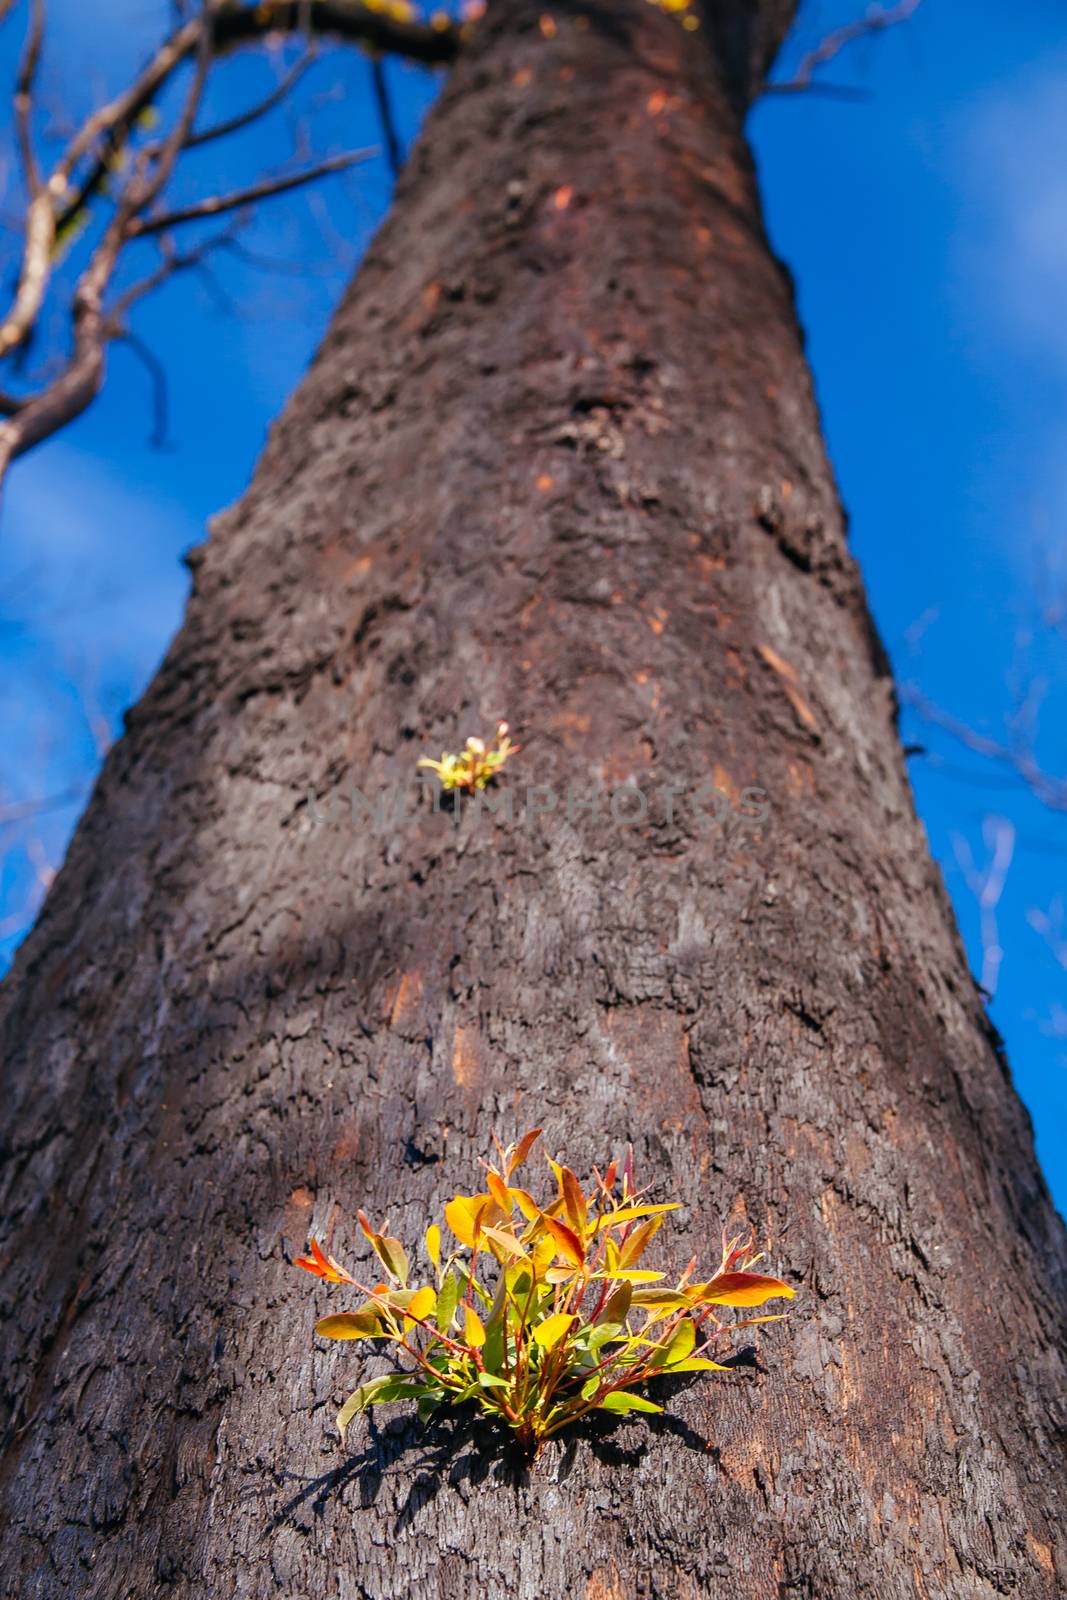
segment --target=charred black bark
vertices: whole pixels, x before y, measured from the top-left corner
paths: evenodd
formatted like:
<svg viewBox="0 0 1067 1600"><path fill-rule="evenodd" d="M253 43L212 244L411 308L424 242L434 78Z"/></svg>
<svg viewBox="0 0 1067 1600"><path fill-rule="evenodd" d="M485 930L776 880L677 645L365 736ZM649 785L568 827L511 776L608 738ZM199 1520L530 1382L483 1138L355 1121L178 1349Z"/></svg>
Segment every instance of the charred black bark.
<svg viewBox="0 0 1067 1600"><path fill-rule="evenodd" d="M770 254L730 87L707 42L640 0L573 6L498 0L430 118L382 231L245 495L198 554L186 623L107 765L46 907L5 988L3 1591L20 1596L537 1596L1051 1597L1067 1587L1055 1500L1064 1242L913 811L893 722L893 692L845 541L786 279ZM415 1243L433 1205L470 1181L491 1127L508 1136L535 1121L580 1170L634 1141L643 1168L688 1205L679 1251L713 1251L720 1219L754 1223L801 1296L756 1363L676 1395L671 1419L580 1436L522 1474L475 1438L388 1420L337 1444L331 1414L362 1368L341 1348L316 1349L310 1322L329 1297L286 1264L313 1230L357 1258L357 1203ZM559 806L526 824L417 812L398 825L316 821L332 796L410 785L416 759L490 726L507 715L525 744L510 786L553 785ZM571 806L597 786L639 785L649 808L631 827ZM726 824L700 821L692 799L707 784L726 794ZM751 787L767 791L766 821L742 815Z"/></svg>

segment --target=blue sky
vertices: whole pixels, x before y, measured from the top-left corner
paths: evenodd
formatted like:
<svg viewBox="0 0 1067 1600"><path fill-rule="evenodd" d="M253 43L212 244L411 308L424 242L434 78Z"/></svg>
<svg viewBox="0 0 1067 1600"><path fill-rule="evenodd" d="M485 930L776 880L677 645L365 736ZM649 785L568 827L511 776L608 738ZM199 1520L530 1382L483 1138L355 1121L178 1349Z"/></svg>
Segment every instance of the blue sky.
<svg viewBox="0 0 1067 1600"><path fill-rule="evenodd" d="M1007 13L992 0L925 0L908 24L857 45L825 70L826 80L865 89L861 101L805 96L765 99L750 120L773 240L794 273L827 436L876 618L900 680L982 733L1001 739L1015 703L1043 684L1034 747L1048 772L1067 773L1067 621L1048 615L1067 592L1067 36L1060 0L1022 0ZM147 681L180 619L187 579L179 554L202 538L206 520L246 485L268 425L297 381L342 287L389 200L389 173L377 158L308 197L264 207L243 244L269 271L244 256L219 259L213 280L180 279L141 310L134 326L168 371L169 445L151 448L151 385L131 353L117 347L104 397L79 424L14 469L0 517L0 813L46 796L55 804L26 822L0 824L0 965L9 961L78 814L104 743ZM1067 1155L1062 1134L1067 1095L1067 949L1056 956L1057 897L1067 901L1067 823L1015 780L905 708L903 736L928 751L910 760L918 807L955 904L975 973L988 966L974 884L994 840L1012 854L995 915L1002 956L992 1010L1036 1126L1043 1163L1062 1210L1067 1207ZM317 154L377 144L366 62L352 51L328 51L304 79L297 125L280 116L210 156L225 189L288 157L309 125ZM108 0L106 31L98 8L53 0L45 85L54 100L87 106L90 86L116 84L167 15L164 0ZM779 72L832 27L861 13L857 0L808 0ZM270 87L270 64L252 56L227 67L214 98L215 114L231 112ZM436 88L432 75L389 63L399 120L409 139ZM208 154L178 182L182 198L204 192ZM0 41L0 69L9 67L20 24L9 22Z"/></svg>

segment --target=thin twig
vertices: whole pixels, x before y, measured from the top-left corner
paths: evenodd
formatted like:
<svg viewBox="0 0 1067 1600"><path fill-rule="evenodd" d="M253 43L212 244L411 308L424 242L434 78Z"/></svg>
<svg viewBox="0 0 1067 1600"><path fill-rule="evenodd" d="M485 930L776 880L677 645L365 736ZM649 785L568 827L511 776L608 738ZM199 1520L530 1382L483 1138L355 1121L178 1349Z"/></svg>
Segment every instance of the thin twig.
<svg viewBox="0 0 1067 1600"><path fill-rule="evenodd" d="M391 171L394 179L398 177L403 164L403 153L395 122L392 105L381 58L373 57L370 64L375 99Z"/></svg>
<svg viewBox="0 0 1067 1600"><path fill-rule="evenodd" d="M84 797L84 786L75 786L38 800L16 803L0 808L0 827L12 826L72 803Z"/></svg>
<svg viewBox="0 0 1067 1600"><path fill-rule="evenodd" d="M123 343L141 363L148 375L152 392L153 414L153 425L148 442L153 449L165 449L169 432L169 396L165 366L144 341L127 329L114 335L116 339Z"/></svg>
<svg viewBox="0 0 1067 1600"><path fill-rule="evenodd" d="M202 240L197 245L183 252L176 252L171 241L165 239L161 241L162 259L158 267L126 289L110 306L108 316L110 337L121 337L126 333L124 318L134 304L160 287L171 278L180 273L200 268L213 251L234 246L240 223L232 223L222 232Z"/></svg>
<svg viewBox="0 0 1067 1600"><path fill-rule="evenodd" d="M54 165L40 195L32 201L26 215L23 263L16 298L8 315L0 321L0 358L27 339L44 302L55 243L72 227L109 178L116 152L129 138L140 116L152 105L179 67L198 52L205 34L202 15L183 20L177 26L130 85L86 119ZM458 23L429 24L403 20L372 9L359 0L277 0L272 4L226 4L213 16L212 48L216 57L277 34L329 35L361 42L376 51L396 54L428 66L449 64L458 53L464 30ZM74 185L76 171L88 160L88 172Z"/></svg>
<svg viewBox="0 0 1067 1600"><path fill-rule="evenodd" d="M185 223L219 215L289 191L325 176L345 170L355 164L369 159L375 152L370 149L331 157L301 172L261 181L244 189L220 196L210 197L184 208L152 216L137 218L130 223L129 234L130 239L141 238L168 231Z"/></svg>
<svg viewBox="0 0 1067 1600"><path fill-rule="evenodd" d="M241 130L268 113L285 99L300 79L317 58L315 50L310 48L289 70L270 93L255 105L229 119L192 133L186 142L186 149L193 149Z"/></svg>
<svg viewBox="0 0 1067 1600"><path fill-rule="evenodd" d="M1030 788L1037 798L1052 809L1067 811L1067 778L1059 778L1042 770L1030 746L1024 744L1010 745L981 734L959 719L945 712L911 684L902 686L900 693L902 702L908 705L927 721L943 729L968 748L998 764L1007 766Z"/></svg>
<svg viewBox="0 0 1067 1600"><path fill-rule="evenodd" d="M986 816L983 826L983 838L989 853L989 861L984 869L979 870L975 865L969 843L962 835L954 834L952 840L955 854L968 886L978 902L983 956L981 986L990 1000L995 997L1003 955L998 932L997 909L1002 896L1014 852L1015 830L1010 820L997 816Z"/></svg>

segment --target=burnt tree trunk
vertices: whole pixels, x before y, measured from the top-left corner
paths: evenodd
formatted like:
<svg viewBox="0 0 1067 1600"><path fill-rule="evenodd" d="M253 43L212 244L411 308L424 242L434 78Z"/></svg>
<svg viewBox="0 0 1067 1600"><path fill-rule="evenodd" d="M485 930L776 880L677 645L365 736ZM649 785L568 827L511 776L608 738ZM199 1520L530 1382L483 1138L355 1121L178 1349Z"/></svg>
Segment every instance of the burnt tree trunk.
<svg viewBox="0 0 1067 1600"><path fill-rule="evenodd" d="M1030 1130L978 997L913 809L894 725L893 689L847 546L786 277L769 250L740 121L747 65L769 54L788 6L722 7L697 35L643 1L497 0L434 110L385 225L245 495L198 554L186 624L107 764L57 882L5 988L3 1594L22 1597L571 1597L1056 1597L1067 1588L1055 1503L1063 1235L1034 1162ZM338 1447L333 1406L375 1363L311 1334L331 1294L287 1265L312 1230L358 1261L358 1203L414 1244L440 1201L472 1183L492 1128L509 1137L535 1122L580 1171L633 1142L644 1174L685 1202L676 1259L715 1252L719 1222L753 1223L799 1292L790 1320L763 1336L759 1362L676 1393L667 1419L575 1434L522 1474L474 1434L386 1413ZM415 762L501 717L519 732L515 822L418 810L396 825L322 820L329 798L411 785ZM699 821L692 795L711 784L728 797L725 823ZM526 784L553 786L557 811L524 820ZM746 787L768 793L766 820L744 815ZM599 816L565 803L606 786Z"/></svg>

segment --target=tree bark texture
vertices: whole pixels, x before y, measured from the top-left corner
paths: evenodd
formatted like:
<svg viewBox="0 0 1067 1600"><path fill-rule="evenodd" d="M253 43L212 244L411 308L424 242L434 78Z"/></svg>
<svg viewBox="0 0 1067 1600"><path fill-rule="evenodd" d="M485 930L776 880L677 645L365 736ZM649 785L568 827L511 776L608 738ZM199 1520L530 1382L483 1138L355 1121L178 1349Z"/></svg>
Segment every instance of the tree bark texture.
<svg viewBox="0 0 1067 1600"><path fill-rule="evenodd" d="M740 122L737 30L688 31L643 0L497 0L431 114L386 222L244 497L192 558L195 586L181 633L111 756L40 919L4 988L2 1593L22 1597L374 1600L454 1596L987 1600L1067 1591L1056 1496L1063 1396L1064 1236L1034 1161L1030 1129L972 979L910 798L895 728L892 684L847 547L786 275L770 253ZM716 1257L719 1224L754 1225L799 1296L749 1364L677 1389L666 1417L577 1431L523 1472L478 1429L381 1412L337 1443L335 1404L382 1360L313 1338L312 1319L346 1302L289 1265L313 1231L350 1265L363 1259L357 1204L413 1246L445 1197L475 1188L492 1128L509 1138L535 1124L580 1173L632 1143L658 1198L681 1198L674 1261ZM330 797L411 785L415 763L503 717L525 746L502 786L520 795L515 823L419 809L395 827L321 819ZM640 785L649 809L630 826L564 804L598 786ZM700 823L690 797L710 784L730 799L726 824ZM520 821L528 783L553 786L558 810ZM765 822L742 816L744 789L768 793Z"/></svg>

